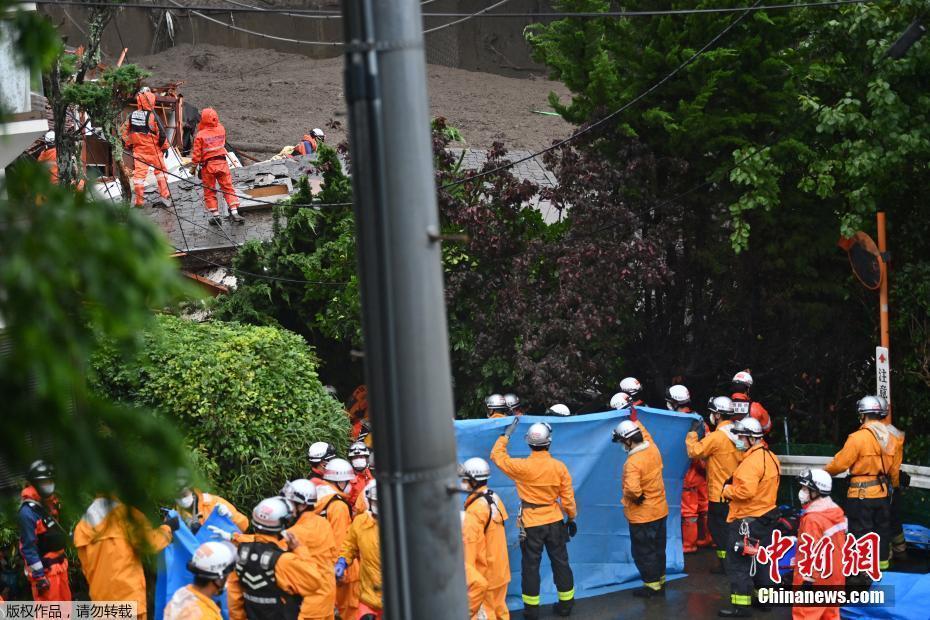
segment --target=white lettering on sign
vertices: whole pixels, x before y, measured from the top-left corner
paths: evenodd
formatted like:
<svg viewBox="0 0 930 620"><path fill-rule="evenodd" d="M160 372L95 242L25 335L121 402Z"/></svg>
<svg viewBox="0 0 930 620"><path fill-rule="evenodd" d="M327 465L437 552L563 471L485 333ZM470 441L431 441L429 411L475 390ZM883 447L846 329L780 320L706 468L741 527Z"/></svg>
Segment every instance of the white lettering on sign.
<svg viewBox="0 0 930 620"><path fill-rule="evenodd" d="M876 394L886 399L887 403L891 401L890 392L890 363L889 352L887 348L880 346L876 348Z"/></svg>

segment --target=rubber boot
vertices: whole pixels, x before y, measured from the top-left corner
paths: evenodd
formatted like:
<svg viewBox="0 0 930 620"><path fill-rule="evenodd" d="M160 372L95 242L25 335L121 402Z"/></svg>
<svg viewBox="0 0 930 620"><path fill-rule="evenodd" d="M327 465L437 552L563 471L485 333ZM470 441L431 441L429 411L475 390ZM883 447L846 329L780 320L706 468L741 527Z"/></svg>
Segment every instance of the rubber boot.
<svg viewBox="0 0 930 620"><path fill-rule="evenodd" d="M692 553L697 551L698 529L697 517L682 517L682 531L683 553Z"/></svg>
<svg viewBox="0 0 930 620"><path fill-rule="evenodd" d="M553 609L554 614L560 617L566 617L570 616L573 607L574 601L573 599L565 601L559 601L554 604Z"/></svg>
<svg viewBox="0 0 930 620"><path fill-rule="evenodd" d="M743 618L753 617L750 611L746 606L734 606L732 607L719 610L717 615L720 617Z"/></svg>
<svg viewBox="0 0 930 620"><path fill-rule="evenodd" d="M710 547L714 545L708 525L708 512L701 512L698 517L698 537L697 546L700 548Z"/></svg>
<svg viewBox="0 0 930 620"><path fill-rule="evenodd" d="M229 219L237 224L241 225L245 223L245 219L239 214L237 209L231 209L229 212Z"/></svg>
<svg viewBox="0 0 930 620"><path fill-rule="evenodd" d="M647 598L661 597L665 596L665 587L660 587L659 589L655 589L644 586L633 591L633 596L639 598Z"/></svg>
<svg viewBox="0 0 930 620"><path fill-rule="evenodd" d="M524 604L523 617L527 620L538 620L539 616L539 605L534 605Z"/></svg>
<svg viewBox="0 0 930 620"><path fill-rule="evenodd" d="M216 211L210 213L209 220L209 224L215 226L222 226L222 220Z"/></svg>

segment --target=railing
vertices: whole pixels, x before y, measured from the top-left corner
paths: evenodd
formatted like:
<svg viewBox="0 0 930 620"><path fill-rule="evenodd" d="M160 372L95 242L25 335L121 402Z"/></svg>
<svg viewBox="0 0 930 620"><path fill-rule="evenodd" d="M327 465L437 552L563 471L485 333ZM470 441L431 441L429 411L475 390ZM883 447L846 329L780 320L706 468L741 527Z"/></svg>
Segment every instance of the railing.
<svg viewBox="0 0 930 620"><path fill-rule="evenodd" d="M814 468L823 468L833 457L786 455L777 455L782 465L782 475L797 476L804 470ZM900 468L911 476L910 486L914 488L930 489L930 467L903 464ZM838 477L847 477L845 472Z"/></svg>

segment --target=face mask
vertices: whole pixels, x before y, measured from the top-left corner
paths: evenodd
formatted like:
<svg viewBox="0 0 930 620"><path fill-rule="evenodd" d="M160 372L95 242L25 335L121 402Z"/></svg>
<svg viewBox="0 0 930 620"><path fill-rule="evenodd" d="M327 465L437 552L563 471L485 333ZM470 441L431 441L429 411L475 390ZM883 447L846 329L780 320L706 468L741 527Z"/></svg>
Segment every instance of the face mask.
<svg viewBox="0 0 930 620"><path fill-rule="evenodd" d="M675 404L670 401L666 401L667 407L668 410L673 411L676 409Z"/></svg>
<svg viewBox="0 0 930 620"><path fill-rule="evenodd" d="M469 492L471 491L471 487L470 483L466 480L462 479L464 480L460 480L460 489L465 492Z"/></svg>
<svg viewBox="0 0 930 620"><path fill-rule="evenodd" d="M747 451L749 447L743 439L737 438L734 444L738 451L742 452Z"/></svg>
<svg viewBox="0 0 930 620"><path fill-rule="evenodd" d="M801 488L798 493L798 498L802 505L808 504L811 500L810 491L806 488Z"/></svg>
<svg viewBox="0 0 930 620"><path fill-rule="evenodd" d="M37 484L37 490L41 497L47 497L53 494L55 489L55 482L45 482Z"/></svg>
<svg viewBox="0 0 930 620"><path fill-rule="evenodd" d="M177 502L180 507L184 509L190 509L194 502L194 497L192 492L177 499Z"/></svg>
<svg viewBox="0 0 930 620"><path fill-rule="evenodd" d="M368 463L367 458L361 457L352 460L351 463L353 467L356 471L361 471L366 468Z"/></svg>

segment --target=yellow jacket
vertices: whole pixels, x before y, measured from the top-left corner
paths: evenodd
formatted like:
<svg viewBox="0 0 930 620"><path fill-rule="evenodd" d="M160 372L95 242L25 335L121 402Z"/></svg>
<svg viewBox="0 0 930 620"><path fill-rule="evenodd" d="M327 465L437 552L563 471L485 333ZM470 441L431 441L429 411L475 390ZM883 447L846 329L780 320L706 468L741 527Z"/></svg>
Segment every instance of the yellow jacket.
<svg viewBox="0 0 930 620"><path fill-rule="evenodd" d="M856 483L867 483L877 481L883 473L893 480L892 475L896 468L895 464L899 441L882 422L871 420L865 423L856 431L849 435L843 447L823 469L833 476L848 470L850 474L850 484L847 497L866 498L882 498L888 496L888 488L883 483L861 488L855 486Z"/></svg>
<svg viewBox="0 0 930 620"><path fill-rule="evenodd" d="M700 458L706 460L706 466L708 489L708 499L712 502L723 502L721 495L723 484L733 473L743 458L743 453L738 450L726 430L733 423L728 420L722 420L717 426L715 430L699 440L696 432L690 432L685 436L686 448L689 458Z"/></svg>
<svg viewBox="0 0 930 620"><path fill-rule="evenodd" d="M164 611L163 620L222 620L221 612L218 606L208 597L194 589L191 584L177 590L171 598Z"/></svg>
<svg viewBox="0 0 930 620"><path fill-rule="evenodd" d="M780 463L776 455L770 451L763 441L750 448L732 476L733 482L725 487L722 494L730 503L727 521L732 522L738 519L749 517L759 517L776 508L777 493L780 481Z"/></svg>
<svg viewBox="0 0 930 620"><path fill-rule="evenodd" d="M321 574L315 566L310 551L301 544L292 551L282 554L275 565L275 580L278 587L289 594L304 597L312 596L319 588L324 587L332 573L332 567L328 567L325 573ZM230 620L246 620L244 593L237 573L233 570L227 582L227 597ZM269 542L283 547L282 540L277 536L261 533L251 536L240 537L241 542Z"/></svg>
<svg viewBox="0 0 930 620"><path fill-rule="evenodd" d="M144 515L138 510L129 508L117 500L101 497L97 497L92 503L74 530L74 541L83 572L88 582L92 601L116 601L123 600L136 602L138 618L142 620L146 617L146 584L140 554L147 552L156 553L169 545L173 537L170 528L165 525L153 529Z"/></svg>
<svg viewBox="0 0 930 620"><path fill-rule="evenodd" d="M289 530L300 543L301 547L309 551L314 570L320 577L320 587L310 595L303 597L299 619L328 617L332 613L335 603L336 582L333 568L338 556L332 529L326 519L309 510L302 513L295 524Z"/></svg>
<svg viewBox="0 0 930 620"><path fill-rule="evenodd" d="M505 524L508 514L501 498L484 487L480 490L469 495L465 503L465 515L463 523L463 533L465 557L466 564L472 564L486 581L488 588L495 589L510 583L511 577L505 529ZM488 501L489 492L493 507Z"/></svg>
<svg viewBox="0 0 930 620"><path fill-rule="evenodd" d="M238 511L230 502L214 494L204 493L197 489L192 490L196 496L196 506L198 507L197 520L201 525L207 520L217 506L222 505L226 507L230 514L230 518L241 532L246 532L249 526L249 519ZM183 514L183 510L179 509L179 512Z"/></svg>
<svg viewBox="0 0 930 620"><path fill-rule="evenodd" d="M548 450L531 452L527 458L511 458L507 452L508 437L500 436L494 445L491 454L491 459L505 475L514 480L519 499L524 503L521 517L525 528L544 525L563 520L563 511L571 520L577 516L577 510L571 477L564 463L552 457Z"/></svg>
<svg viewBox="0 0 930 620"><path fill-rule="evenodd" d="M667 516L669 512L662 475L663 467L661 454L654 444L645 440L630 450L623 468L622 487L622 502L627 520L631 523L648 523ZM637 504L637 500L642 496L646 496L642 503Z"/></svg>
<svg viewBox="0 0 930 620"><path fill-rule="evenodd" d="M320 481L317 487L317 500L313 511L320 516L324 514L332 529L336 551L342 548L352 522L353 517L348 502L348 496L331 483L327 481ZM358 567L350 567L340 585L349 583L359 580Z"/></svg>
<svg viewBox="0 0 930 620"><path fill-rule="evenodd" d="M357 557L360 561L360 600L374 609L382 610L382 586L379 529L378 521L367 511L354 518L343 545L341 555L351 567Z"/></svg>

